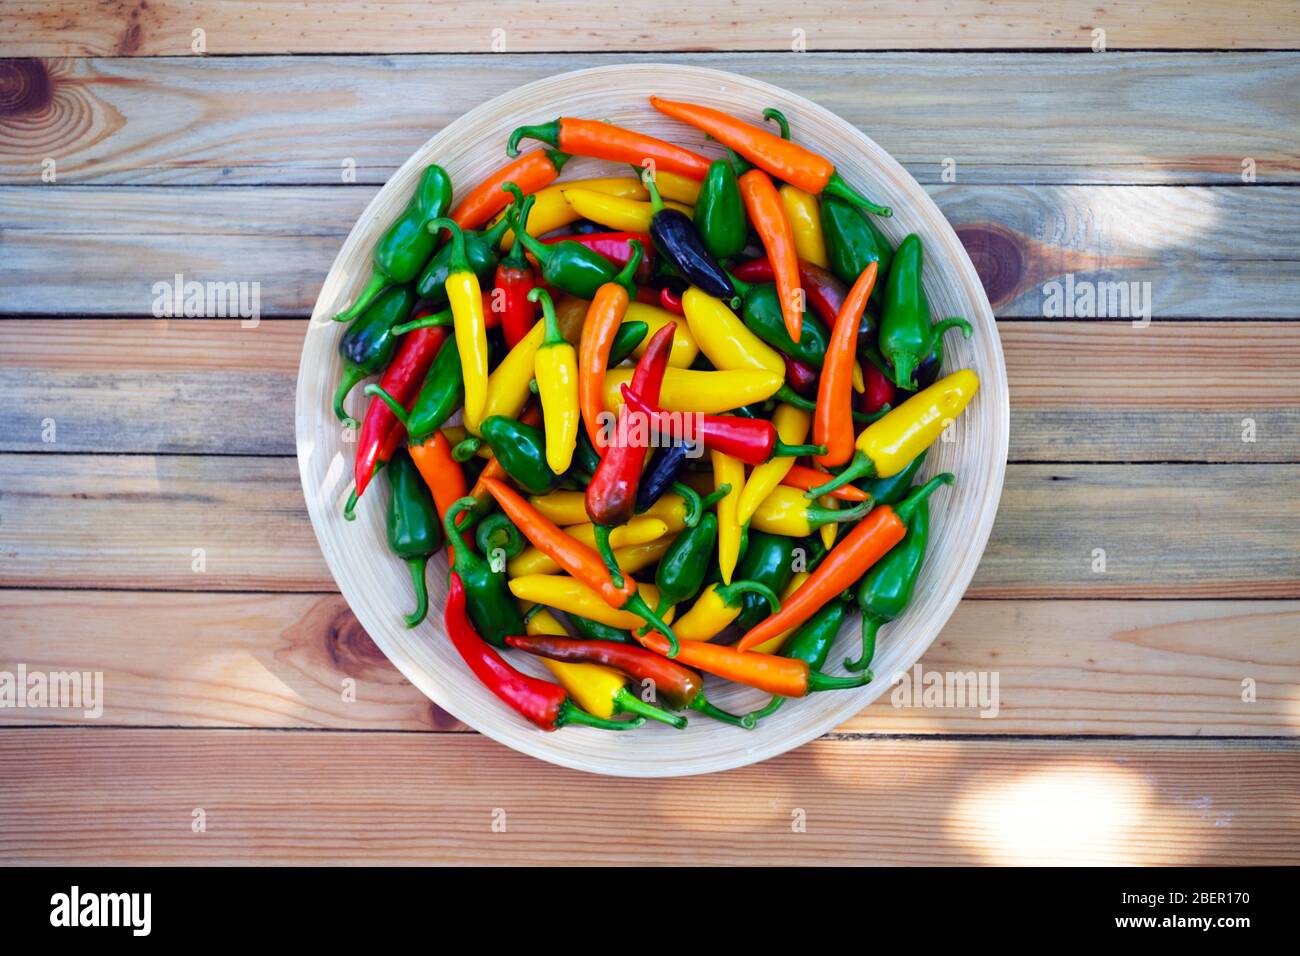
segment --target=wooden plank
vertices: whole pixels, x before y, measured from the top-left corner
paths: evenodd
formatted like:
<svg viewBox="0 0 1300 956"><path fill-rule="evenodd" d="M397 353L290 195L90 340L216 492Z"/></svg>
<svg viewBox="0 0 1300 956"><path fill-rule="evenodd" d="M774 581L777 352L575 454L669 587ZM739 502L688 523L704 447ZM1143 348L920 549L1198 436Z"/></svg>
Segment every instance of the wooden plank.
<svg viewBox="0 0 1300 956"><path fill-rule="evenodd" d="M1147 330L1110 322L1024 322L1005 320L999 324L1011 388L1011 461L1166 461L1295 462L1300 445L1300 323L1244 323L1154 322ZM267 321L252 329L224 320L27 320L0 322L0 418L11 425L0 436L0 451L155 453L294 454L293 398L305 320ZM1255 422L1255 441L1243 441L1249 421Z"/></svg>
<svg viewBox="0 0 1300 956"><path fill-rule="evenodd" d="M0 115L0 183L40 184L46 158L55 159L58 183L208 184L340 184L346 161L358 183L380 184L426 140L472 107L534 80L575 69L620 63L676 62L744 73L811 98L865 131L923 183L942 183L947 158L959 183L1242 183L1243 161L1251 158L1259 184L1295 182L1300 171L1299 58L1294 53L974 54L849 54L820 52L815 40L809 53L556 55L439 56L257 57L12 61L4 66L8 95ZM1196 31L1196 41L1227 46L1230 31ZM913 24L915 4L888 11ZM422 42L428 31L402 30L393 35ZM493 25L509 24L508 13L493 5ZM784 50L789 30L766 34ZM1005 29L989 47L1013 45ZM923 30L909 47L936 42ZM434 31L439 46L452 41L447 31ZM638 39L637 48L661 34L657 29ZM576 45L578 33L565 29L566 46ZM853 42L837 30L836 47ZM4 29L0 46L18 40ZM36 48L23 45L15 55L31 55ZM454 32L479 41L488 35ZM1251 19L1234 12L1235 24Z"/></svg>
<svg viewBox="0 0 1300 956"><path fill-rule="evenodd" d="M195 52L193 29L201 28L207 54L356 52L413 53L432 50L477 53L609 50L792 50L801 42L811 49L946 49L1039 48L1088 50L1094 46L1094 29L1104 30L1106 49L1193 48L1294 48L1300 28L1295 6L1280 0L1255 3L1247 14L1229 3L1170 0L1083 9L1067 0L1002 0L998 2L921 0L901 7L876 0L823 0L793 8L779 0L752 0L741 12L723 0L673 4L629 3L615 8L588 0L561 0L540 5L525 2L436 4L392 0L358 5L337 0L305 4L291 0L264 0L252 6L208 0L158 0L112 5L89 5L71 0L4 0L0 7L4 27L0 56L188 56ZM454 18L456 29L423 30L431 20Z"/></svg>
<svg viewBox="0 0 1300 956"><path fill-rule="evenodd" d="M838 729L837 734L1078 734L1293 736L1300 732L1300 652L1292 636L1300 629L1300 602L1171 602L965 601L921 662L926 672L997 674L999 708L993 717L980 717L978 708L940 709L893 705L894 690ZM0 631L6 635L0 669L14 674L20 662L31 672L103 672L103 712L96 722L112 725L442 731L466 729L404 680L369 639L339 595L287 595L0 591ZM85 723L84 710L0 709L0 726ZM1253 682L1254 700L1242 700L1246 679ZM184 635L181 640L159 640L162 634Z"/></svg>
<svg viewBox="0 0 1300 956"><path fill-rule="evenodd" d="M147 730L105 729L15 729L0 734L0 759L25 769L0 790L0 851L10 863L147 864L323 863L664 864L958 864L991 863L1117 864L1300 863L1300 746L1296 742L821 740L777 759L717 776L657 780L599 779L544 764L474 735Z"/></svg>
<svg viewBox="0 0 1300 956"><path fill-rule="evenodd" d="M958 183L929 189L968 247L999 318L1089 317L1088 313L1049 311L1054 282L1075 303L1082 292L1066 293L1066 282L1087 283L1105 299L1105 283L1139 283L1129 311L1146 302L1156 318L1292 318L1300 316L1300 256L1295 255L1294 223L1300 218L1300 191L1283 187L970 186ZM373 187L250 187L116 188L0 187L0 281L8 291L0 312L68 316L154 316L160 289L171 289L179 272L185 281L256 283L261 317L306 317L341 244L374 191ZM51 282L50 262L67 262L72 282Z"/></svg>
<svg viewBox="0 0 1300 956"><path fill-rule="evenodd" d="M3 457L8 481L0 490L0 586L185 590L317 591L334 589L306 516L296 462L287 458L14 454ZM1059 465L1010 465L993 534L970 591L976 597L1300 598L1299 510L1300 465ZM1106 552L1105 572L1093 572L1096 548ZM193 570L200 555L204 570Z"/></svg>

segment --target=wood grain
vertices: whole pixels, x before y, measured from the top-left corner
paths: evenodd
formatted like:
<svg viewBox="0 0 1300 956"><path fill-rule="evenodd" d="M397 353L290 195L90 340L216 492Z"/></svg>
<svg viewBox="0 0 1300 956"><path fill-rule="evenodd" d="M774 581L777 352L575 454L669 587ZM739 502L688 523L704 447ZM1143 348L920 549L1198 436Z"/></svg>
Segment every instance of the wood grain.
<svg viewBox="0 0 1300 956"><path fill-rule="evenodd" d="M1300 59L1294 54L1113 53L1105 55L1033 54L841 54L817 52L803 54L497 55L486 70L482 56L249 57L11 61L0 65L0 182L39 185L45 158L54 158L59 183L189 184L340 184L346 168L358 183L381 184L428 138L473 106L544 76L609 63L673 62L703 65L745 73L809 97L867 132L923 183L941 183L948 158L959 183L1242 183L1243 160L1251 158L1259 184L1294 182L1300 169L1300 106L1292 92L1300 78Z"/></svg>
<svg viewBox="0 0 1300 956"><path fill-rule="evenodd" d="M0 852L13 863L321 863L674 864L904 864L1046 863L1065 864L1296 864L1300 856L1300 745L1293 741L1011 741L822 740L765 763L718 776L649 781L597 778L539 763L475 735L146 730L19 729L0 734L0 760L25 769L0 790ZM204 830L194 833L195 810L203 810Z"/></svg>
<svg viewBox="0 0 1300 956"><path fill-rule="evenodd" d="M999 318L1044 317L1050 283L1073 279L1095 283L1149 283L1137 292L1156 318L1295 318L1300 316L1300 255L1296 254L1294 223L1300 218L1300 190L1277 187L972 186L957 184L928 189L969 251ZM322 282L351 227L376 191L371 187L133 187L0 187L0 279L7 291L0 312L70 316L153 316L157 283L175 284L175 274L200 282L257 282L261 317L302 317L310 314ZM50 282L50 262L77 262L77 283Z"/></svg>
<svg viewBox="0 0 1300 956"><path fill-rule="evenodd" d="M1119 461L1295 462L1300 444L1300 324L1245 322L1155 322L1145 330L1114 322L1025 322L1004 319L999 325L1011 389L1011 460L1016 461ZM0 322L0 419L11 424L0 436L0 451L293 455L293 392L306 321L267 321L252 329L224 320L25 320ZM1245 421L1255 421L1255 442L1242 441ZM55 421L54 442L47 442L46 419Z"/></svg>
<svg viewBox="0 0 1300 956"><path fill-rule="evenodd" d="M1154 0L1141 4L1083 8L1066 0L1003 0L999 2L920 0L903 7L875 0L821 0L793 8L779 0L754 0L741 10L722 0L671 4L627 3L614 8L587 0L561 0L540 5L514 0L506 3L390 0L359 5L338 0L305 4L296 0L263 0L254 4L234 4L212 0L139 0L93 6L71 0L3 0L0 18L5 27L0 55L187 56L195 52L193 29L203 29L207 54L349 52L415 53L433 50L475 53L606 50L791 50L799 36L810 49L992 49L1017 47L1090 50L1096 28L1104 29L1107 49L1192 48L1294 48L1300 24L1294 5L1278 0L1254 3L1247 14L1230 3ZM454 29L428 28L454 22Z"/></svg>
<svg viewBox="0 0 1300 956"><path fill-rule="evenodd" d="M335 589L308 522L295 460L286 458L15 454L3 456L8 481L0 491L0 586L123 589L330 591ZM1128 465L1028 464L1010 466L996 524L970 596L1008 598L1300 598L1300 513L1296 506L1300 465ZM1092 571L1096 548L1106 550L1106 572ZM204 572L192 571L197 547L203 549ZM380 500L367 498L362 507L381 507Z"/></svg>
<svg viewBox="0 0 1300 956"><path fill-rule="evenodd" d="M1296 735L1300 728L1300 654L1293 637L1300 625L1300 602L978 601L965 601L921 661L925 672L998 674L998 711L982 718L978 708L943 709L893 705L890 693L839 728L837 734L911 734ZM104 710L97 723L138 727L174 726L446 731L466 729L404 680L375 647L339 595L290 595L0 591L0 671L14 672L21 661L31 672L98 671L104 674ZM2 709L0 726L85 723L84 711ZM1256 700L1243 701L1243 680L1252 680Z"/></svg>

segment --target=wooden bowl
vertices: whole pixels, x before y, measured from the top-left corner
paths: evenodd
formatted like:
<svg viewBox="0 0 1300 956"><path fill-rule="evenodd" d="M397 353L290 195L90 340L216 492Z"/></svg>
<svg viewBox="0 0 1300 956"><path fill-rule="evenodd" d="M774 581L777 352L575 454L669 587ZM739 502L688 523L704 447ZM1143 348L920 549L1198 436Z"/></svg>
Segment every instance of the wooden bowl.
<svg viewBox="0 0 1300 956"><path fill-rule="evenodd" d="M412 683L465 724L519 751L567 767L603 774L647 777L698 774L742 766L785 752L836 728L890 688L894 676L910 670L947 621L971 579L990 533L1002 487L1009 432L1008 389L996 324L975 270L951 227L918 182L867 136L823 108L781 89L737 74L677 64L591 68L539 80L473 109L427 142L398 170L358 219L324 283L306 337L297 388L296 423L298 458L308 508L321 548L344 597L373 640ZM445 636L442 619L446 574L444 557L430 562L428 621L409 631L401 618L414 604L406 568L385 548L385 486L381 477L363 498L355 522L345 522L340 512L350 490L355 446L330 411L330 398L341 371L336 347L344 329L329 318L354 297L369 277L371 246L403 207L425 165L436 162L450 172L459 194L505 162L505 140L513 128L566 115L607 119L712 155L720 150L696 131L656 113L646 99L652 93L720 108L760 124L762 108L775 105L789 117L797 140L827 154L847 181L894 210L893 218L876 221L895 244L911 231L921 234L927 252L924 282L935 316L963 315L976 327L972 339L947 335L945 371L970 366L980 375L982 389L955 425L955 440L932 448L925 472L953 471L958 481L932 497L933 532L931 548L908 613L882 630L874 664L875 682L857 691L826 692L790 702L750 733L694 714L684 732L653 724L622 734L572 726L544 733L511 711L475 680ZM767 700L757 691L710 680L708 694L720 707L743 712ZM829 657L830 672L857 649L859 623L854 615ZM625 172L593 161L574 159L565 167L564 178ZM511 662L540 676L545 670L525 655L512 651ZM366 402L358 386L348 404L358 417Z"/></svg>

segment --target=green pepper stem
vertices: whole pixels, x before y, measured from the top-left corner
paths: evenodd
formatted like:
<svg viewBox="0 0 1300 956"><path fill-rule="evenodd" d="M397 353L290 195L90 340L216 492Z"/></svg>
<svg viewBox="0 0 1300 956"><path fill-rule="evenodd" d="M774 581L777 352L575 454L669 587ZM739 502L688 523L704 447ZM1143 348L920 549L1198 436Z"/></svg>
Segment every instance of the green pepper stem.
<svg viewBox="0 0 1300 956"><path fill-rule="evenodd" d="M772 107L768 107L763 110L763 116L766 121L775 121L778 125L780 129L780 135L783 140L790 140L790 126L788 120L780 110Z"/></svg>
<svg viewBox="0 0 1300 956"><path fill-rule="evenodd" d="M353 387L371 374L359 366L349 364L346 368L333 398L333 409L339 421L347 428L354 429L359 428L359 423L345 412L344 403Z"/></svg>
<svg viewBox="0 0 1300 956"><path fill-rule="evenodd" d="M732 487L729 482L725 482L713 492L701 498L700 502L701 514L709 508L715 505L731 493Z"/></svg>
<svg viewBox="0 0 1300 956"><path fill-rule="evenodd" d="M677 657L680 647L678 639L672 630L638 593L633 593L624 604L622 609L635 613L662 634L669 641L669 651L666 656L671 659Z"/></svg>
<svg viewBox="0 0 1300 956"><path fill-rule="evenodd" d="M840 523L857 520L866 514L874 504L869 501L864 501L848 509L839 509L817 506L810 506L807 510L810 525L815 529L829 523Z"/></svg>
<svg viewBox="0 0 1300 956"><path fill-rule="evenodd" d="M825 445L804 444L794 445L787 444L778 438L774 444L773 451L769 459L779 457L821 456L826 454L827 450Z"/></svg>
<svg viewBox="0 0 1300 956"><path fill-rule="evenodd" d="M916 508L923 502L941 485L950 485L954 483L956 477L951 473L942 473L930 479L926 484L915 489L901 502L893 507L895 513L906 525Z"/></svg>
<svg viewBox="0 0 1300 956"><path fill-rule="evenodd" d="M451 249L449 257L449 273L462 273L471 271L467 258L464 232L459 224L453 219L446 217L440 217L429 221L427 228L430 233L435 233L441 229L447 229L451 235Z"/></svg>
<svg viewBox="0 0 1300 956"><path fill-rule="evenodd" d="M428 556L420 556L407 559L407 564L410 571L417 598L417 606L413 613L404 617L407 628L414 628L426 618L428 607L428 600L426 578L426 569Z"/></svg>
<svg viewBox="0 0 1300 956"><path fill-rule="evenodd" d="M394 326L390 331L392 335L402 335L415 330L437 327L447 327L453 324L452 310L448 309L437 313L419 318L407 323Z"/></svg>
<svg viewBox="0 0 1300 956"><path fill-rule="evenodd" d="M861 423L868 424L875 422L893 409L890 403L885 403L880 408L873 412L867 413L855 411L852 413L854 420Z"/></svg>
<svg viewBox="0 0 1300 956"><path fill-rule="evenodd" d="M484 518L476 529L476 541L481 552L488 554L499 547L508 559L518 556L526 546L527 542L509 517L503 513L498 512Z"/></svg>
<svg viewBox="0 0 1300 956"><path fill-rule="evenodd" d="M534 139L554 147L558 148L561 131L561 121L558 119L549 123L533 125L520 126L513 131L508 139L507 150L507 155L512 158L519 156L519 142L525 138Z"/></svg>
<svg viewBox="0 0 1300 956"><path fill-rule="evenodd" d="M635 298L637 292L634 278L635 274L641 263L643 255L643 246L639 239L631 239L628 244L632 254L628 261L611 281L623 287L627 292L630 298Z"/></svg>
<svg viewBox="0 0 1300 956"><path fill-rule="evenodd" d="M405 408L379 384L372 383L365 387L364 393L378 399L386 405L397 420L409 433L409 418ZM411 436L417 439L424 436Z"/></svg>
<svg viewBox="0 0 1300 956"><path fill-rule="evenodd" d="M596 548L606 566L615 587L620 588L624 585L624 577L609 540L611 529L609 525L597 523L593 525Z"/></svg>
<svg viewBox="0 0 1300 956"><path fill-rule="evenodd" d="M871 202L845 182L837 171L833 171L826 185L823 189L822 195L830 195L843 199L868 213L885 218L892 217L892 208Z"/></svg>
<svg viewBox="0 0 1300 956"><path fill-rule="evenodd" d="M873 675L869 670L851 677L841 677L829 675L817 670L810 669L808 679L808 693L827 690L848 689L864 686L873 679Z"/></svg>
<svg viewBox="0 0 1300 956"><path fill-rule="evenodd" d="M564 166L571 157L571 155L560 151L557 149L546 150L546 154L557 174L561 172Z"/></svg>
<svg viewBox="0 0 1300 956"><path fill-rule="evenodd" d="M665 207L661 196L656 186L654 175L651 169L647 167L642 171L641 178L643 184L649 193L652 210L652 219L660 213Z"/></svg>
<svg viewBox="0 0 1300 956"><path fill-rule="evenodd" d="M726 605L730 607L738 607L736 599L740 596L747 593L754 593L765 599L768 603L772 613L778 613L781 608L780 600L773 590L767 585L759 581L742 579L717 587L714 594Z"/></svg>
<svg viewBox="0 0 1300 956"><path fill-rule="evenodd" d="M456 520L460 514L467 511L473 514L478 506L477 500L470 495L456 500L448 508L443 521L445 534L453 549L452 570L463 572L474 560L476 556L469 550L469 546L462 536Z"/></svg>
<svg viewBox="0 0 1300 956"><path fill-rule="evenodd" d="M752 718L755 724L760 720L776 712L785 702L787 698L777 695L773 695L769 702L763 707L745 715L746 718Z"/></svg>
<svg viewBox="0 0 1300 956"><path fill-rule="evenodd" d="M620 721L598 717L578 707L571 699L566 697L560 707L553 726L557 729L567 724L578 724L607 730L622 731L634 729L644 725L645 717L638 717L629 721Z"/></svg>
<svg viewBox="0 0 1300 956"><path fill-rule="evenodd" d="M521 230L526 231L529 217L536 199L532 194L525 198L521 189L513 182L508 181L502 184L501 189L512 195L513 201L511 207L516 213ZM523 244L514 241L504 260L504 264L509 267L522 269L528 267ZM509 227L508 215L503 217L496 225L504 224ZM490 243L494 249L504 235L503 230L500 237Z"/></svg>
<svg viewBox="0 0 1300 956"><path fill-rule="evenodd" d="M857 450L847 466L830 481L806 491L805 497L812 499L821 497L855 480L876 476L876 468L874 463L862 450Z"/></svg>
<svg viewBox="0 0 1300 956"><path fill-rule="evenodd" d="M920 365L921 357L911 353L903 352L896 352L892 354L893 366L892 376L888 376L894 384L903 389L909 391L916 390L916 385L914 378L915 370Z"/></svg>
<svg viewBox="0 0 1300 956"><path fill-rule="evenodd" d="M684 499L686 507L686 514L684 518L684 523L687 528L693 528L697 526L704 512L705 508L702 497L692 488L681 481L674 481L671 485L672 490Z"/></svg>
<svg viewBox="0 0 1300 956"><path fill-rule="evenodd" d="M728 270L724 270L728 278L732 283L737 292L737 297L742 300L746 299L755 286L754 284L746 282L737 278ZM739 306L732 305L733 310Z"/></svg>
<svg viewBox="0 0 1300 956"><path fill-rule="evenodd" d="M856 672L865 670L874 658L877 632L885 620L865 610L862 612L861 644L860 656L857 660L845 659L844 666L846 670Z"/></svg>
<svg viewBox="0 0 1300 956"><path fill-rule="evenodd" d="M941 338L945 332L952 328L961 328L963 332L963 337L969 339L973 333L973 329L970 323L965 319L961 317L949 317L934 325L933 327L934 333L937 338Z"/></svg>
<svg viewBox="0 0 1300 956"><path fill-rule="evenodd" d="M752 714L736 715L723 710L713 704L701 694L695 697L688 706L692 709L718 721L740 727L747 730L754 730L757 724L757 718Z"/></svg>
<svg viewBox="0 0 1300 956"><path fill-rule="evenodd" d="M548 291L539 285L528 292L527 299L531 302L540 302L542 307L544 325L545 329L544 339L539 348L547 348L568 344L559 326L552 299Z"/></svg>
<svg viewBox="0 0 1300 956"><path fill-rule="evenodd" d="M641 700L624 687L620 689L614 700L614 704L617 711L644 717L667 724L679 730L684 729L687 725L686 718L670 713Z"/></svg>
<svg viewBox="0 0 1300 956"><path fill-rule="evenodd" d="M345 520L350 521L355 521L356 517L355 509L359 500L359 493L355 484L344 506L343 513Z"/></svg>
<svg viewBox="0 0 1300 956"><path fill-rule="evenodd" d="M787 385L783 384L774 395L773 398L800 410L809 411L815 410L816 406L815 402L797 394Z"/></svg>
<svg viewBox="0 0 1300 956"><path fill-rule="evenodd" d="M333 316L333 321L340 322L349 322L357 316L371 304L375 298L393 284L393 280L385 274L376 269L358 297L347 309Z"/></svg>
<svg viewBox="0 0 1300 956"><path fill-rule="evenodd" d="M475 456L482 445L482 439L474 436L470 436L453 446L451 453L453 460L459 463L463 463L470 460Z"/></svg>
<svg viewBox="0 0 1300 956"><path fill-rule="evenodd" d="M525 249L536 258L540 267L545 270L546 265L554 254L554 248L543 243L535 237L531 236L521 224L519 217L519 211L512 206L507 210L506 219L509 223L517 244L522 243Z"/></svg>

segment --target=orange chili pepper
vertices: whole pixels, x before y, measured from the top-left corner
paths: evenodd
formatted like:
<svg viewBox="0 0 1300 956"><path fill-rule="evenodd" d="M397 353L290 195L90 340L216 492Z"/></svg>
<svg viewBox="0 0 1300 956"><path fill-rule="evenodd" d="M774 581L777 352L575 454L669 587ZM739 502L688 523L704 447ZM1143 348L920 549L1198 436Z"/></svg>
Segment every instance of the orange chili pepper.
<svg viewBox="0 0 1300 956"><path fill-rule="evenodd" d="M605 377L611 349L636 289L633 277L642 257L642 246L640 240L631 240L632 257L621 272L611 281L601 285L588 307L580 336L578 362L578 393L580 413L593 447L603 458L605 441L598 439L601 433L600 416L605 411L604 396Z"/></svg>
<svg viewBox="0 0 1300 956"><path fill-rule="evenodd" d="M944 473L935 477L912 493L895 507L884 505L876 508L841 539L801 587L782 603L781 609L750 629L736 646L740 651L747 651L802 623L859 579L873 564L903 539L907 530L907 521L918 505L941 484L951 484L954 475Z"/></svg>
<svg viewBox="0 0 1300 956"><path fill-rule="evenodd" d="M513 131L508 141L507 155L517 155L519 141L524 138L537 139L570 154L642 166L649 160L659 169L698 180L704 179L710 164L707 158L677 145L603 121L570 117L562 117L550 123L520 127Z"/></svg>
<svg viewBox="0 0 1300 956"><path fill-rule="evenodd" d="M421 442L410 444L408 449L412 460L432 494L440 518L445 518L448 508L458 499L467 495L467 488L463 468L452 456L453 444L441 429ZM472 534L468 530L464 534L466 542L472 546ZM470 515L462 514L465 523L469 521ZM458 526L463 523L458 519Z"/></svg>
<svg viewBox="0 0 1300 956"><path fill-rule="evenodd" d="M500 188L505 182L513 182L526 196L554 182L568 158L567 154L551 150L535 150L524 154L514 161L497 170L475 188L451 211L450 218L464 229L474 229L484 224L513 201L513 196Z"/></svg>
<svg viewBox="0 0 1300 956"><path fill-rule="evenodd" d="M677 660L681 663L732 681L761 689L769 693L787 697L802 697L813 691L862 687L870 678L869 672L851 677L833 677L814 670L802 659L755 652L742 652L733 647L697 641L687 641L682 644ZM661 635L650 633L637 639L650 650L663 654L667 648L667 642Z"/></svg>
<svg viewBox="0 0 1300 956"><path fill-rule="evenodd" d="M815 195L826 193L846 200L873 214L888 217L893 213L888 208L871 202L851 188L839 175L830 161L822 156L757 126L742 121L718 110L691 103L664 100L655 96L649 96L650 105L664 114L700 129L774 177Z"/></svg>
<svg viewBox="0 0 1300 956"><path fill-rule="evenodd" d="M761 169L752 169L739 177L738 184L748 217L759 235L772 267L780 304L787 331L793 342L799 342L801 334L804 297L799 278L799 266L793 234L781 198L769 175Z"/></svg>
<svg viewBox="0 0 1300 956"><path fill-rule="evenodd" d="M837 315L827 348L819 385L813 424L813 442L826 448L825 454L814 456L814 462L824 467L841 467L853 456L855 435L853 425L852 409L853 388L852 377L860 322L877 277L878 263L872 260L861 273L847 295Z"/></svg>
<svg viewBox="0 0 1300 956"><path fill-rule="evenodd" d="M792 487L808 490L826 484L829 476L827 472L795 464L791 466L779 483ZM872 496L853 485L847 484L831 492L827 497L853 502L869 501Z"/></svg>

